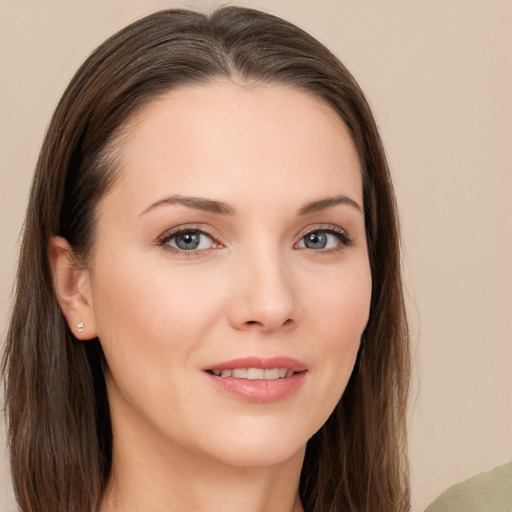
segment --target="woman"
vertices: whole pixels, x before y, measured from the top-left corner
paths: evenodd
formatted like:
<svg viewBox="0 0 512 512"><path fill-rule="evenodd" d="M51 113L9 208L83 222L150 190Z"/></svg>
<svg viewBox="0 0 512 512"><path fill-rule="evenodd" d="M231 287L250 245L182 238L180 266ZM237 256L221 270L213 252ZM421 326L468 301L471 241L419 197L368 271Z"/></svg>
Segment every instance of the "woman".
<svg viewBox="0 0 512 512"><path fill-rule="evenodd" d="M15 302L4 357L11 463L15 492L22 511L224 510L325 511L396 511L409 509L404 418L409 369L408 338L400 279L398 227L393 193L382 145L371 112L356 82L340 62L312 37L283 20L252 10L228 7L207 16L187 11L162 11L136 22L102 44L77 72L58 106L47 132L34 178L22 246Z"/></svg>

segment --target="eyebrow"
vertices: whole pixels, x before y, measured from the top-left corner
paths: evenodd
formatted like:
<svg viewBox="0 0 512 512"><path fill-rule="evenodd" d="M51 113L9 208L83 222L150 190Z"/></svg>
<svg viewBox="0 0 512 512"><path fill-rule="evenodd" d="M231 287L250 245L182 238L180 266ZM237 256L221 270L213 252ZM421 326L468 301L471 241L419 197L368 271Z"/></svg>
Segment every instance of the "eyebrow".
<svg viewBox="0 0 512 512"><path fill-rule="evenodd" d="M327 209L340 204L344 204L350 206L354 208L358 211L363 213L362 209L357 202L346 196L342 195L338 195L336 196L330 197L314 201L307 204L298 211L298 215L305 215L313 213Z"/></svg>
<svg viewBox="0 0 512 512"><path fill-rule="evenodd" d="M187 197L179 195L169 196L155 202L142 211L140 215L145 214L154 209L162 205L170 205L177 204L185 206L189 208L201 210L222 215L235 215L235 209L227 203L220 201L194 197Z"/></svg>
<svg viewBox="0 0 512 512"><path fill-rule="evenodd" d="M225 202L203 198L174 195L159 200L152 204L142 211L140 215L143 215L156 208L163 205L171 205L178 204L190 208L209 212L222 215L233 215L237 212L234 207ZM298 210L298 215L306 215L327 209L340 204L345 204L350 206L362 213L362 210L358 203L346 196L342 195L326 198L314 201L307 204Z"/></svg>

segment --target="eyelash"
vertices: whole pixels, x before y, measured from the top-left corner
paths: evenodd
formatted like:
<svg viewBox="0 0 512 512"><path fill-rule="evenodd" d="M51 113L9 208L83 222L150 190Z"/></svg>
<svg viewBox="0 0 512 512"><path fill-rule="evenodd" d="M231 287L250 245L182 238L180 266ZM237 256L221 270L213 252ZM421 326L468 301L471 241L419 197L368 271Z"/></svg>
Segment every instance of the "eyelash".
<svg viewBox="0 0 512 512"><path fill-rule="evenodd" d="M222 245L212 234L199 227L191 226L164 233L158 240L158 245L162 247L166 250L174 254L182 255L186 257L196 257L201 255L206 251L212 248L195 250L184 250L169 245L169 242L181 235L189 234L197 234L205 236L212 240L213 245ZM353 239L351 239L345 231L340 228L330 225L326 226L319 226L303 232L298 241L294 246L303 241L309 235L316 233L321 233L333 235L338 239L339 243L336 247L328 249L312 249L305 247L298 248L301 250L307 250L311 253L318 254L328 254L342 251L349 247L353 244Z"/></svg>
<svg viewBox="0 0 512 512"><path fill-rule="evenodd" d="M169 245L169 242L181 235L189 234L197 234L205 236L212 240L213 245L221 245L212 234L209 233L202 228L193 226L189 226L164 233L158 240L158 245L162 247L173 254L182 255L186 257L196 257L207 251L212 249L188 250L183 250Z"/></svg>
<svg viewBox="0 0 512 512"><path fill-rule="evenodd" d="M303 232L298 243L302 242L307 236L316 233L323 233L333 235L338 239L339 243L335 248L321 250L310 249L306 247L303 248L316 255L329 254L343 251L344 250L353 245L353 239L342 229L338 227L330 225L321 225Z"/></svg>

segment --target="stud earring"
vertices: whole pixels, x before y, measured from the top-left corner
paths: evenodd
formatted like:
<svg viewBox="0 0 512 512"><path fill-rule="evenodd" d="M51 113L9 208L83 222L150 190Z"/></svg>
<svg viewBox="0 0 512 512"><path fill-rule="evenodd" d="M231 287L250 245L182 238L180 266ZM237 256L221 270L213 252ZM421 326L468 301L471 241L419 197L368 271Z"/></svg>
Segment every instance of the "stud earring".
<svg viewBox="0 0 512 512"><path fill-rule="evenodd" d="M79 333L82 333L84 325L83 321L82 321L78 323L77 322L76 329Z"/></svg>

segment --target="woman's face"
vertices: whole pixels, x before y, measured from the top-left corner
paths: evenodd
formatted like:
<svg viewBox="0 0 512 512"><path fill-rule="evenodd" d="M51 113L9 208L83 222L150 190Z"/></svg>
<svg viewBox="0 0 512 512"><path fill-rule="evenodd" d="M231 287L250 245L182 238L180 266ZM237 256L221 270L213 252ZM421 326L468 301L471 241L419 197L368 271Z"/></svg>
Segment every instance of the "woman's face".
<svg viewBox="0 0 512 512"><path fill-rule="evenodd" d="M141 440L155 452L186 453L241 466L274 464L301 453L308 439L322 426L341 397L351 373L369 312L371 281L364 226L360 162L345 126L329 107L302 92L281 85L242 86L226 82L174 90L152 104L131 121L121 147L119 178L98 206L96 239L88 272L88 297L97 333L108 361L107 381L115 436Z"/></svg>

